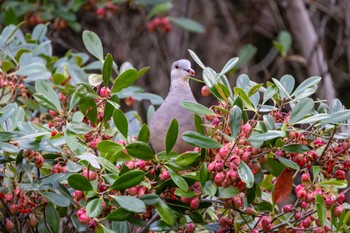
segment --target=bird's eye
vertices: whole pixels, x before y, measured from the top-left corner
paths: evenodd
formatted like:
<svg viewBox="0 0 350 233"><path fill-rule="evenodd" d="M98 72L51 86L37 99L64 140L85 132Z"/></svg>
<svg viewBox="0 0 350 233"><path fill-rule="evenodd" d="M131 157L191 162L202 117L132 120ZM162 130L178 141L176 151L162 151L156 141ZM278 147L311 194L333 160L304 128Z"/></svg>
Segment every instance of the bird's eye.
<svg viewBox="0 0 350 233"><path fill-rule="evenodd" d="M178 69L180 67L177 65L175 65L175 68Z"/></svg>

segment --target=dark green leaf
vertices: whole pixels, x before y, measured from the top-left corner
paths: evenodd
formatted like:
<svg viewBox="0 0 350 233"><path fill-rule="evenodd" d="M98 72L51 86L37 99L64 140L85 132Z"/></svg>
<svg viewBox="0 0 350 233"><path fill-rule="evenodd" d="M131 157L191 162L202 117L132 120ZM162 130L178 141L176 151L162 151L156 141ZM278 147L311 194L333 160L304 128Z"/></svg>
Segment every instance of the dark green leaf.
<svg viewBox="0 0 350 233"><path fill-rule="evenodd" d="M145 204L146 205L153 205L157 203L160 199L160 197L158 195L154 194L146 194L142 196L141 195L140 200L142 200Z"/></svg>
<svg viewBox="0 0 350 233"><path fill-rule="evenodd" d="M158 212L162 220L169 225L174 225L175 221L175 216L172 210L163 200L159 200L155 205Z"/></svg>
<svg viewBox="0 0 350 233"><path fill-rule="evenodd" d="M196 194L196 193L192 191L188 191L186 192L180 189L175 189L177 190L173 193L176 195L182 197L191 198L197 195Z"/></svg>
<svg viewBox="0 0 350 233"><path fill-rule="evenodd" d="M41 196L42 195L47 198L50 202L58 206L64 207L68 207L70 204L70 199L63 195L51 192L41 192Z"/></svg>
<svg viewBox="0 0 350 233"><path fill-rule="evenodd" d="M167 169L169 173L171 178L176 185L181 189L186 192L187 192L188 188L188 185L185 179L183 178L178 174L174 171L171 169L169 168Z"/></svg>
<svg viewBox="0 0 350 233"><path fill-rule="evenodd" d="M188 166L192 164L192 163L201 155L196 152L186 152L182 154L181 154L176 158L175 163L176 163L180 166Z"/></svg>
<svg viewBox="0 0 350 233"><path fill-rule="evenodd" d="M94 32L85 30L82 35L83 42L87 50L94 56L102 62L103 62L103 49L101 40L99 38Z"/></svg>
<svg viewBox="0 0 350 233"><path fill-rule="evenodd" d="M284 131L270 130L268 132L260 134L252 134L250 138L248 140L252 142L264 142L273 139L286 136Z"/></svg>
<svg viewBox="0 0 350 233"><path fill-rule="evenodd" d="M94 190L91 184L87 178L80 174L73 174L69 176L68 180L68 184L73 188L77 190L86 191Z"/></svg>
<svg viewBox="0 0 350 233"><path fill-rule="evenodd" d="M202 118L196 114L194 114L194 120L196 131L201 134L205 135L205 129L203 125L204 124Z"/></svg>
<svg viewBox="0 0 350 233"><path fill-rule="evenodd" d="M263 212L269 212L273 210L273 207L271 203L266 201L265 201L258 203L254 203L254 208L256 211Z"/></svg>
<svg viewBox="0 0 350 233"><path fill-rule="evenodd" d="M46 222L49 224L45 225L45 226L49 228L49 232L54 233L58 233L59 231L60 222L60 218L58 213L54 206L50 203L45 207L45 214Z"/></svg>
<svg viewBox="0 0 350 233"><path fill-rule="evenodd" d="M231 137L235 138L238 134L240 132L240 128L242 120L242 113L241 109L237 106L233 106L230 113L230 121Z"/></svg>
<svg viewBox="0 0 350 233"><path fill-rule="evenodd" d="M284 165L287 167L289 167L293 169L298 170L300 169L298 164L297 164L294 162L288 159L284 158L280 156L275 156L277 160L278 160Z"/></svg>
<svg viewBox="0 0 350 233"><path fill-rule="evenodd" d="M148 143L150 135L150 131L149 127L145 124L143 124L139 132L138 136L137 140L138 138L138 141L141 141L145 143Z"/></svg>
<svg viewBox="0 0 350 233"><path fill-rule="evenodd" d="M146 72L149 68L150 67L145 67L138 71L136 69L132 68L126 70L120 74L119 75L114 82L111 92L113 94L118 92L125 88L130 86L132 84Z"/></svg>
<svg viewBox="0 0 350 233"><path fill-rule="evenodd" d="M187 101L183 101L179 104L184 108L187 109L187 110L199 115L209 115L214 116L216 115L213 111L206 107L198 103Z"/></svg>
<svg viewBox="0 0 350 233"><path fill-rule="evenodd" d="M103 118L105 122L109 120L112 117L114 110L119 108L120 107L118 103L119 103L119 98L117 94L114 94L108 99L104 110L104 114Z"/></svg>
<svg viewBox="0 0 350 233"><path fill-rule="evenodd" d="M104 61L103 65L102 74L104 85L107 89L109 84L109 83L112 73L113 63L113 59L112 55L108 53Z"/></svg>
<svg viewBox="0 0 350 233"><path fill-rule="evenodd" d="M135 142L128 144L126 147L126 149L129 155L136 158L144 160L151 160L155 159L155 156L153 151L146 143L142 142Z"/></svg>
<svg viewBox="0 0 350 233"><path fill-rule="evenodd" d="M193 146L197 146L203 148L221 148L222 145L211 138L208 137L199 133L192 131L186 131L182 136L184 141Z"/></svg>
<svg viewBox="0 0 350 233"><path fill-rule="evenodd" d="M126 210L132 212L137 213L141 213L145 211L146 211L146 207L144 203L139 199L135 197L127 196L117 196L111 195L112 198L116 201L117 201L120 206Z"/></svg>
<svg viewBox="0 0 350 233"><path fill-rule="evenodd" d="M53 82L58 85L61 84L67 80L67 79L63 74L59 73L55 73L53 76Z"/></svg>
<svg viewBox="0 0 350 233"><path fill-rule="evenodd" d="M314 182L315 182L319 175L321 171L321 167L319 166L312 166L313 181Z"/></svg>
<svg viewBox="0 0 350 233"><path fill-rule="evenodd" d="M290 145L285 145L280 149L288 152L297 153L303 153L308 151L312 149L311 148L302 144L288 144Z"/></svg>
<svg viewBox="0 0 350 233"><path fill-rule="evenodd" d="M124 147L120 144L112 141L107 140L103 140L105 141L102 141L97 144L97 148L100 152L109 153L115 153L119 151L123 150Z"/></svg>
<svg viewBox="0 0 350 233"><path fill-rule="evenodd" d="M200 167L199 173L200 177L200 182L202 187L204 187L204 186L206 182L209 178L209 173L208 171L206 162L203 162Z"/></svg>
<svg viewBox="0 0 350 233"><path fill-rule="evenodd" d="M178 137L179 128L178 123L176 119L173 119L170 124L168 128L165 140L166 153L169 154L174 146Z"/></svg>
<svg viewBox="0 0 350 233"><path fill-rule="evenodd" d="M95 99L86 98L88 99L80 99L79 104L80 110L84 115L88 119L93 123L96 124L97 120L97 109L96 104L94 100Z"/></svg>
<svg viewBox="0 0 350 233"><path fill-rule="evenodd" d="M128 121L126 117L123 112L119 109L115 109L113 115L113 120L115 125L121 134L126 138L128 137Z"/></svg>
<svg viewBox="0 0 350 233"><path fill-rule="evenodd" d="M240 163L237 171L238 171L239 176L244 183L246 184L247 188L251 188L254 184L254 176L251 170L247 164L245 162L241 161Z"/></svg>
<svg viewBox="0 0 350 233"><path fill-rule="evenodd" d="M134 214L122 208L117 208L117 209L113 211L106 216L106 219L112 221L125 221L132 217L133 215Z"/></svg>
<svg viewBox="0 0 350 233"><path fill-rule="evenodd" d="M116 168L116 165L111 162L107 159L103 157L96 157L96 159L101 166L102 167L111 172L115 174L116 174L120 171Z"/></svg>
<svg viewBox="0 0 350 233"><path fill-rule="evenodd" d="M86 205L86 214L90 217L92 218L97 217L102 213L102 199L100 198L96 198L94 199L89 201Z"/></svg>
<svg viewBox="0 0 350 233"><path fill-rule="evenodd" d="M19 17L18 19L15 12L12 8L8 8L3 14L3 21L4 25L8 26L9 25L13 24L14 25L18 25L20 22ZM4 10L3 8L2 10ZM5 72L7 72L6 70Z"/></svg>
<svg viewBox="0 0 350 233"><path fill-rule="evenodd" d="M110 188L112 190L124 190L135 186L142 182L144 180L145 172L138 170L134 170L127 172L120 176L113 184Z"/></svg>

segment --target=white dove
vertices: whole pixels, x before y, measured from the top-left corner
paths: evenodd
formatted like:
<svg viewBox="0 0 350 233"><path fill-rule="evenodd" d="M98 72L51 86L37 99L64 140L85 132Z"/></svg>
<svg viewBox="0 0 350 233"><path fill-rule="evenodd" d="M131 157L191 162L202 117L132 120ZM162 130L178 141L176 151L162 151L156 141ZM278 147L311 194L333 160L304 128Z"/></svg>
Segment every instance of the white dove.
<svg viewBox="0 0 350 233"><path fill-rule="evenodd" d="M157 111L155 111L149 123L150 131L150 143L154 151L157 153L165 150L165 139L167 131L171 121L175 118L178 122L179 126L179 134L176 142L173 151L180 153L193 149L193 147L187 144L182 138L182 134L186 131L191 130L195 130L194 122L192 113L180 106L181 101L197 102L193 95L189 85L189 77L194 76L195 72L191 67L191 62L185 59L181 59L173 63L171 70L171 81L170 90L166 98Z"/></svg>

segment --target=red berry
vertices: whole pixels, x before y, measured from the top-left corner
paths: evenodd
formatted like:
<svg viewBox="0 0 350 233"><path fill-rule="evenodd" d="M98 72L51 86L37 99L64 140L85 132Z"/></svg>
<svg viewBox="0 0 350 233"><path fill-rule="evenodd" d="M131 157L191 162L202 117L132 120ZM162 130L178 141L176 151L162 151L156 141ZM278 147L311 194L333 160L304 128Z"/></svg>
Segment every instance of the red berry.
<svg viewBox="0 0 350 233"><path fill-rule="evenodd" d="M335 207L333 211L334 211L334 215L337 217L339 217L341 214L344 208L344 206L342 205L338 205L340 206Z"/></svg>
<svg viewBox="0 0 350 233"><path fill-rule="evenodd" d="M97 7L96 14L96 15L100 17L104 17L106 14L106 9L102 7L98 8Z"/></svg>
<svg viewBox="0 0 350 233"><path fill-rule="evenodd" d="M286 204L283 208L283 212L286 213L288 213L292 211L294 207L292 206L294 205L289 204L287 206Z"/></svg>
<svg viewBox="0 0 350 233"><path fill-rule="evenodd" d="M345 180L346 179L346 175L345 171L341 170L337 170L335 173L335 178L338 180Z"/></svg>
<svg viewBox="0 0 350 233"><path fill-rule="evenodd" d="M196 225L193 223L187 223L186 226L186 232L191 233L195 232Z"/></svg>
<svg viewBox="0 0 350 233"><path fill-rule="evenodd" d="M164 180L162 181L169 179L170 177L169 172L166 170L162 170L161 174L159 176L160 180Z"/></svg>
<svg viewBox="0 0 350 233"><path fill-rule="evenodd" d="M135 98L131 96L130 96L126 98L125 97L124 101L127 106L132 106L134 104L135 100Z"/></svg>
<svg viewBox="0 0 350 233"><path fill-rule="evenodd" d="M198 198L192 198L190 202L190 207L193 209L198 209L198 208L200 204L200 202Z"/></svg>
<svg viewBox="0 0 350 233"><path fill-rule="evenodd" d="M110 92L109 88L103 87L100 89L100 96L103 97L109 97L110 96Z"/></svg>
<svg viewBox="0 0 350 233"><path fill-rule="evenodd" d="M73 195L74 197L77 201L81 200L84 196L84 192L79 190L75 190Z"/></svg>
<svg viewBox="0 0 350 233"><path fill-rule="evenodd" d="M56 129L53 129L51 132L51 137L55 137L53 136L57 135L57 133L58 133Z"/></svg>
<svg viewBox="0 0 350 233"><path fill-rule="evenodd" d="M249 215L253 215L255 213L254 208L250 207L249 207L245 209L245 214Z"/></svg>
<svg viewBox="0 0 350 233"><path fill-rule="evenodd" d="M193 199L185 197L181 197L181 201L184 203L191 203L189 202Z"/></svg>
<svg viewBox="0 0 350 233"><path fill-rule="evenodd" d="M15 225L14 224L10 219L6 218L5 223L5 229L10 232L14 229Z"/></svg>
<svg viewBox="0 0 350 233"><path fill-rule="evenodd" d="M302 182L310 182L310 175L307 171L306 173L303 173L301 177Z"/></svg>
<svg viewBox="0 0 350 233"><path fill-rule="evenodd" d="M80 223L85 224L87 224L88 223L90 219L87 215L88 214L84 213L80 215L79 214L78 218L80 222Z"/></svg>
<svg viewBox="0 0 350 233"><path fill-rule="evenodd" d="M39 153L34 159L34 163L37 168L41 168L44 164L44 159Z"/></svg>
<svg viewBox="0 0 350 233"><path fill-rule="evenodd" d="M59 116L58 115L58 113L57 112L53 110L49 110L49 114L53 117Z"/></svg>
<svg viewBox="0 0 350 233"><path fill-rule="evenodd" d="M14 204L10 205L9 209L11 214L14 215L18 212L19 206L17 204Z"/></svg>

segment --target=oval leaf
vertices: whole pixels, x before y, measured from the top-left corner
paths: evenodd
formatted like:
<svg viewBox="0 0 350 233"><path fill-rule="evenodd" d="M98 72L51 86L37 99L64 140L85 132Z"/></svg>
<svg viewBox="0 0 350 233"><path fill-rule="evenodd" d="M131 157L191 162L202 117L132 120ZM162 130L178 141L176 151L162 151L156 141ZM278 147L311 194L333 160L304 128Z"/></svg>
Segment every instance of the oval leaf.
<svg viewBox="0 0 350 233"><path fill-rule="evenodd" d="M208 137L199 133L192 131L186 131L182 136L184 141L193 146L196 146L207 149L210 148L221 148L222 145L211 138Z"/></svg>
<svg viewBox="0 0 350 233"><path fill-rule="evenodd" d="M103 65L102 74L104 85L106 87L108 87L111 75L112 75L113 59L112 55L108 53L104 61Z"/></svg>
<svg viewBox="0 0 350 233"><path fill-rule="evenodd" d="M296 123L308 114L310 113L314 106L314 102L313 100L309 98L305 98L298 102L292 110L292 114L291 112L289 123L292 124Z"/></svg>
<svg viewBox="0 0 350 233"><path fill-rule="evenodd" d="M290 145L285 145L280 149L288 152L297 153L301 153L306 152L312 149L309 148L309 147L302 144L288 144Z"/></svg>
<svg viewBox="0 0 350 233"><path fill-rule="evenodd" d="M103 62L103 49L101 40L99 38L94 32L85 30L82 35L83 42L87 50L94 56L102 62Z"/></svg>
<svg viewBox="0 0 350 233"><path fill-rule="evenodd" d="M273 195L273 199L276 204L280 203L287 199L290 194L291 191L293 186L293 176L294 172L292 169L288 168L286 168L279 176L276 181L274 188Z"/></svg>
<svg viewBox="0 0 350 233"><path fill-rule="evenodd" d="M125 189L133 187L140 183L144 180L145 172L137 170L133 170L128 172L127 172L120 176L113 184L110 189L115 190L125 190Z"/></svg>
<svg viewBox="0 0 350 233"><path fill-rule="evenodd" d="M174 225L175 221L175 216L172 210L163 200L159 200L155 205L158 212L162 220L169 225Z"/></svg>
<svg viewBox="0 0 350 233"><path fill-rule="evenodd" d="M192 164L192 163L201 155L195 152L188 152L186 153L181 154L176 158L175 163L178 164L180 166L188 166Z"/></svg>
<svg viewBox="0 0 350 233"><path fill-rule="evenodd" d="M247 188L251 188L254 184L254 176L250 168L249 167L245 162L241 161L238 168L238 172L239 176L244 183L246 184Z"/></svg>
<svg viewBox="0 0 350 233"><path fill-rule="evenodd" d="M126 147L126 149L129 155L136 158L144 160L151 160L155 159L155 156L153 151L146 143L142 142L135 142L128 144Z"/></svg>
<svg viewBox="0 0 350 233"><path fill-rule="evenodd" d="M132 217L133 215L134 214L122 208L119 208L113 211L109 214L106 217L107 220L114 221L125 221Z"/></svg>
<svg viewBox="0 0 350 233"><path fill-rule="evenodd" d="M126 138L127 138L128 134L128 121L126 117L123 112L119 109L115 109L113 115L113 120L115 125L121 134Z"/></svg>
<svg viewBox="0 0 350 233"><path fill-rule="evenodd" d="M187 30L193 32L200 33L204 32L204 27L199 23L191 19L185 18L179 18L167 17L171 20L170 21Z"/></svg>
<svg viewBox="0 0 350 233"><path fill-rule="evenodd" d="M235 138L238 134L239 133L242 119L242 110L236 105L231 109L230 116L230 121L231 137Z"/></svg>
<svg viewBox="0 0 350 233"><path fill-rule="evenodd" d="M102 213L102 200L99 198L95 198L87 203L86 208L86 214L90 217L92 218L97 217Z"/></svg>
<svg viewBox="0 0 350 233"><path fill-rule="evenodd" d="M179 104L184 108L187 109L187 110L199 115L209 115L214 116L216 115L213 111L206 107L198 103L187 101L183 101Z"/></svg>
<svg viewBox="0 0 350 233"><path fill-rule="evenodd" d="M284 158L280 156L275 156L281 163L287 167L297 170L299 170L299 165L296 163L288 159Z"/></svg>
<svg viewBox="0 0 350 233"><path fill-rule="evenodd" d="M85 191L89 191L94 189L93 188L91 184L87 178L80 174L73 174L68 177L68 184L73 188L77 190Z"/></svg>
<svg viewBox="0 0 350 233"><path fill-rule="evenodd" d="M144 203L139 199L135 197L127 196L117 196L111 195L112 198L117 201L120 206L126 210L135 213L141 213L145 211L146 211L146 207Z"/></svg>
<svg viewBox="0 0 350 233"><path fill-rule="evenodd" d="M169 172L171 178L176 185L182 190L186 192L188 191L188 185L184 178L183 178L178 174L174 171L172 169L168 168L168 172Z"/></svg>
<svg viewBox="0 0 350 233"><path fill-rule="evenodd" d="M58 206L64 207L68 207L70 204L70 199L67 197L63 195L55 193L49 192L41 192L41 195L45 196L50 202Z"/></svg>
<svg viewBox="0 0 350 233"><path fill-rule="evenodd" d="M173 119L170 124L168 128L165 141L166 153L169 154L174 146L178 137L179 127L178 123L176 119Z"/></svg>

